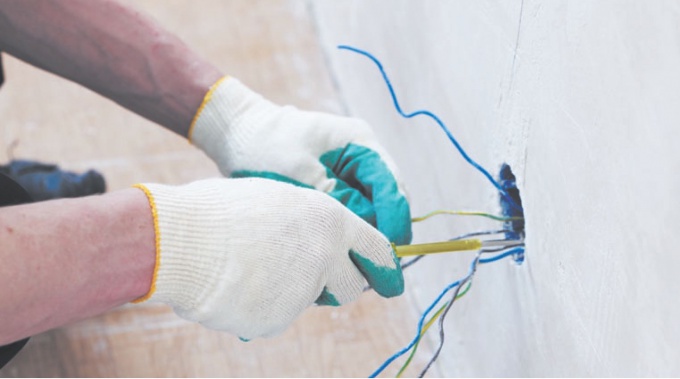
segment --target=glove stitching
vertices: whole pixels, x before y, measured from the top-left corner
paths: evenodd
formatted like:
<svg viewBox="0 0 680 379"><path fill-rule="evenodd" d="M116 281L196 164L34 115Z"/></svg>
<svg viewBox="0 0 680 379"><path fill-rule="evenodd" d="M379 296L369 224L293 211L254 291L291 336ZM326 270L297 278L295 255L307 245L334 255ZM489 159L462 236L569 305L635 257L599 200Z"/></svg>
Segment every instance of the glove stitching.
<svg viewBox="0 0 680 379"><path fill-rule="evenodd" d="M155 239L155 264L152 279L151 286L148 292L143 296L131 302L133 303L140 303L146 301L153 295L156 290L156 285L160 264L160 233L157 210L154 198L148 188L141 184L136 184L132 186L141 190L146 194L151 209L154 227Z"/></svg>
<svg viewBox="0 0 680 379"><path fill-rule="evenodd" d="M204 97L192 120L187 134L187 138L191 144L193 143L192 138L194 129L197 122L203 110L208 103L211 99L213 94L222 82L229 78L229 76L224 76L212 85Z"/></svg>

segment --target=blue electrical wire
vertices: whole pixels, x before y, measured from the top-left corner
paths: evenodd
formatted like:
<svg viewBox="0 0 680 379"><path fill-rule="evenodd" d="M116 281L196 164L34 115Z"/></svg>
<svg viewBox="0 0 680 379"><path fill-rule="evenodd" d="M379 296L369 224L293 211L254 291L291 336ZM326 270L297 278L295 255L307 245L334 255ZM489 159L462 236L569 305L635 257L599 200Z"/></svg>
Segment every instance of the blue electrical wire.
<svg viewBox="0 0 680 379"><path fill-rule="evenodd" d="M380 71L387 86L394 105L398 113L403 117L408 119L420 115L428 116L438 124L465 160L472 166L485 176L507 201L509 205L519 211L523 210L509 194L489 173L489 172L476 162L466 153L441 119L429 110L417 110L410 113L404 112L401 107L396 96L394 89L380 61L371 54L363 50L345 45L339 45L338 48L355 52L368 58L375 63ZM425 319L432 310L450 290L460 285L462 279L449 284L430 305L425 311L418 322L417 332L415 338L405 347L390 357L377 369L368 377L374 378L378 375L395 360L400 357L411 349L419 339ZM509 256L524 253L524 247L517 247L490 258L486 258L473 261L470 268L470 273L474 272L477 263L485 264L497 261Z"/></svg>
<svg viewBox="0 0 680 379"><path fill-rule="evenodd" d="M370 375L369 378L374 378L376 377L395 360L403 355L411 349L415 344L419 340L425 320L428 315L432 310L450 290L460 285L462 278L448 285L427 308L421 317L418 323L416 336L414 338L407 346L403 348L383 362L384 363ZM509 256L520 253L524 251L524 247L517 247L490 258L480 259L478 262L482 264L494 262ZM475 259L471 264L470 269L470 273L474 272L477 260Z"/></svg>
<svg viewBox="0 0 680 379"><path fill-rule="evenodd" d="M405 113L402 109L398 101L392 85L380 61L368 52L346 45L339 45L338 48L348 50L366 56L375 63L380 71L387 86L396 109L401 116L405 118L411 118L420 115L428 116L436 122L446 134L455 147L466 161L480 172L493 184L512 207L519 211L523 208L517 204L507 192L484 168L469 157L452 134L448 128L440 118L433 113L427 110L419 110L409 113Z"/></svg>
<svg viewBox="0 0 680 379"><path fill-rule="evenodd" d="M479 260L479 263L484 264L494 262L509 256L523 253L524 251L524 247L517 247L506 252L502 253L490 258L482 259Z"/></svg>
<svg viewBox="0 0 680 379"><path fill-rule="evenodd" d="M418 340L423 327L424 321L427 316L436 305L444 296L447 292L461 284L459 279L446 287L439 295L435 300L425 311L421 317L418 323L417 332L416 337L405 347L393 355L389 358L377 369L368 377L370 378L374 378L378 375L390 364L395 360L410 350L415 344Z"/></svg>

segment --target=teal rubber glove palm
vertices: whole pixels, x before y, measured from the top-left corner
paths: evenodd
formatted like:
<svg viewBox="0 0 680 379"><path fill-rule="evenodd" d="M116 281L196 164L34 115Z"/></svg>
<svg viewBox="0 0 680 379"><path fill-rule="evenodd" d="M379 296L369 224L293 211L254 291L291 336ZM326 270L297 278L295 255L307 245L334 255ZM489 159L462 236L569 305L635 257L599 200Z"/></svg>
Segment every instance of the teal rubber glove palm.
<svg viewBox="0 0 680 379"><path fill-rule="evenodd" d="M395 165L367 123L361 120L322 113L302 111L292 106L277 106L251 90L234 78L224 78L212 87L197 114L190 131L190 140L215 161L224 175L235 177L259 177L273 179L323 191L339 201L380 231L391 241L397 244L408 244L412 237L409 205Z"/></svg>

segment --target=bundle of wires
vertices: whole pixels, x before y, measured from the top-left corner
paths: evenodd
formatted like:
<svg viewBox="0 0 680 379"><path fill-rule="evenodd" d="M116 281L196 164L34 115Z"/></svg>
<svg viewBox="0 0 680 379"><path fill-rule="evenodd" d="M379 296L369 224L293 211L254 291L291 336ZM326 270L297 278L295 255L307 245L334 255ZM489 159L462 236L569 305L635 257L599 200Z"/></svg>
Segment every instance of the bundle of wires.
<svg viewBox="0 0 680 379"><path fill-rule="evenodd" d="M409 344L387 359L370 377L376 377L395 360L410 351L411 353L398 372L397 377L402 375L411 362L421 340L426 331L438 320L439 330L439 345L419 376L423 377L438 357L444 344L444 320L455 302L466 294L469 290L478 265L495 262L510 256L523 256L524 250L523 244L520 246L507 244L513 248L502 246L492 249L483 248L477 252L475 257L471 263L468 274L464 277L447 285L424 312L418 322L416 335ZM466 153L450 131L440 118L430 111L426 110L419 110L409 113L403 111L398 101L391 83L380 61L368 52L350 46L342 45L337 48L351 51L369 58L378 68L388 89L394 105L398 113L403 117L408 119L416 116L425 116L433 120L444 131L448 138L464 159L468 163L483 175L498 191L509 207L523 214L521 205L516 202L499 182L492 177L489 172L476 162ZM508 222L518 218L506 218L481 212L443 211L436 211L411 221L416 222L421 221L438 214L474 215L487 217L500 221ZM429 314L442 300L442 299L453 290L450 296L429 319L425 321ZM497 231L474 233L472 235L491 234L502 232L507 236L514 234L512 230ZM403 269L415 263L423 257L422 255L402 265ZM499 253L489 258L482 258L482 254L493 253ZM466 238L472 236L468 235L455 238L453 240Z"/></svg>
<svg viewBox="0 0 680 379"><path fill-rule="evenodd" d="M430 305L420 318L417 329L417 333L413 340L404 348L386 360L370 377L376 377L395 360L410 351L410 353L395 377L400 377L411 363L421 340L430 327L437 321L439 329L439 345L425 367L418 376L423 377L436 360L443 347L445 337L444 322L455 301L463 297L470 289L478 264L485 264L495 262L507 257L516 257L524 252L524 247L518 247L510 248L500 247L499 248L479 250L471 264L468 275L448 285ZM509 231L507 229L471 233L456 237L450 240L459 240L486 235L504 234ZM444 302L434 314L426 322L425 320L432 310L441 302L445 295L453 290L448 300ZM422 255L402 264L402 269L407 269L426 255ZM439 214L462 214L458 212L445 211L435 211ZM482 254L498 253L488 258L482 258ZM421 221L425 218L413 218L414 222ZM510 221L501 217L497 217L502 221Z"/></svg>

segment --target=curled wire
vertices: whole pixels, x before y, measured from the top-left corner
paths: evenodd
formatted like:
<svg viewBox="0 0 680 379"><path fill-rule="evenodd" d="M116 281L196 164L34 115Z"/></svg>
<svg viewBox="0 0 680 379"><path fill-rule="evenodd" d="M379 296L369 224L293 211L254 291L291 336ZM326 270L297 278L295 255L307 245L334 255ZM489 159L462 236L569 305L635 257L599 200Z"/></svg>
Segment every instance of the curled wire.
<svg viewBox="0 0 680 379"><path fill-rule="evenodd" d="M511 249L505 248L499 249L508 251L486 259L481 259L481 254L499 251L498 248L490 249L481 249L477 254L473 263L473 268L468 275L462 280L452 296L451 299L439 318L438 322L439 332L439 344L435 352L419 375L420 379L424 376L438 357L443 347L445 338L445 333L444 322L447 315L453 304L457 298L457 295L461 288L467 283L471 283L479 263L489 263L506 257L512 255L517 254L522 247L516 247Z"/></svg>
<svg viewBox="0 0 680 379"><path fill-rule="evenodd" d="M455 290L448 304L442 313L438 320L439 334L440 339L438 347L433 355L419 375L418 377L421 378L425 375L432 365L437 359L443 347L445 336L444 322L448 313L452 307L461 288L467 283L471 283L472 279L476 272L477 267L484 249L478 251L472 264L472 268L466 277L461 281L459 285Z"/></svg>
<svg viewBox="0 0 680 379"><path fill-rule="evenodd" d="M416 343L411 350L411 352L406 360L395 377L400 378L405 370L407 369L411 362L418 348L420 342L422 338L429 329L434 322L439 318L449 303L448 300L427 322L420 333L420 337ZM461 298L470 290L471 286L471 282L469 282L465 288L461 293L457 295L455 299L457 300Z"/></svg>

